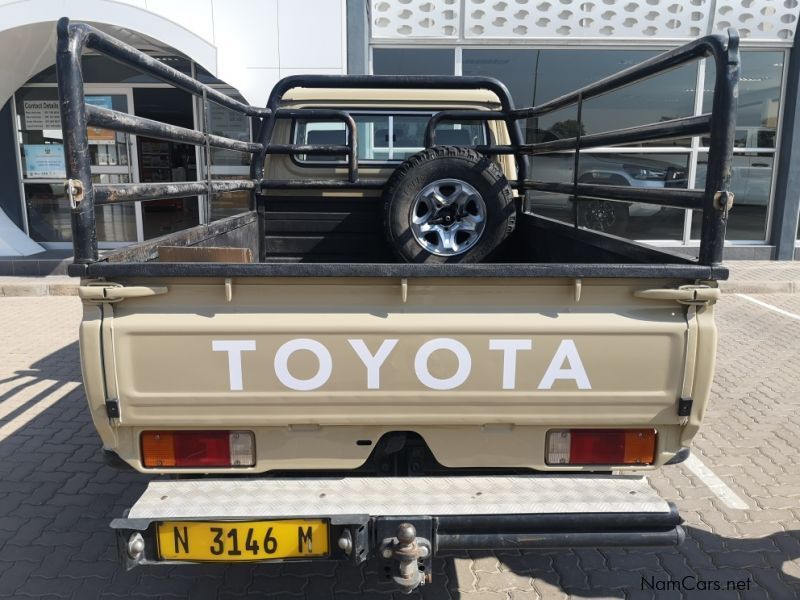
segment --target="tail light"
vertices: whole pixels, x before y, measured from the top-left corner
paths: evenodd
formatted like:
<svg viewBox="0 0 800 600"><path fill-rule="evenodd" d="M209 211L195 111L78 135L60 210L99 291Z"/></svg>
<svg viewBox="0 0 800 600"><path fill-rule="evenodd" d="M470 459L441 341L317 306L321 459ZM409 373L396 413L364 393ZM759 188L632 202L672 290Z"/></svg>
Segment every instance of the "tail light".
<svg viewBox="0 0 800 600"><path fill-rule="evenodd" d="M211 430L199 431L172 430L174 431L146 431L141 434L142 463L145 468L234 467L249 467L255 464L253 432L245 431Z"/></svg>
<svg viewBox="0 0 800 600"><path fill-rule="evenodd" d="M656 429L572 429L549 431L547 441L547 452L546 463L550 465L645 465L654 463L656 444Z"/></svg>

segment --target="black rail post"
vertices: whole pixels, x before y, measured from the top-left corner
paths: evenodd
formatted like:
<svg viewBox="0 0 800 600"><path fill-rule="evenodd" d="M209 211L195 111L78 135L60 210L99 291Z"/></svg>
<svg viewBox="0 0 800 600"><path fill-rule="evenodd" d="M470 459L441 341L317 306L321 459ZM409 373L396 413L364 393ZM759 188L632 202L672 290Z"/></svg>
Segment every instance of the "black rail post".
<svg viewBox="0 0 800 600"><path fill-rule="evenodd" d="M86 114L81 65L81 55L86 42L87 35L83 29L70 27L69 18L60 18L57 27L57 53L56 62L66 170L67 182L67 194L70 198L73 241L74 262L86 264L97 261L98 255L94 194L92 185Z"/></svg>
<svg viewBox="0 0 800 600"><path fill-rule="evenodd" d="M583 95L578 93L577 110L577 130L575 140L575 150L573 166L573 190L572 194L574 227L579 228L579 213L580 215L579 205L578 184L580 164L580 156L582 129L583 125L582 119L583 99Z"/></svg>
<svg viewBox="0 0 800 600"><path fill-rule="evenodd" d="M735 119L736 99L738 95L739 67L739 37L736 30L729 28L727 46L722 57L716 56L716 76L711 125L711 137L708 160L708 167L702 217L701 244L699 254L699 263L707 265L719 265L722 261L729 206L727 201L732 167L732 152L734 144L736 123Z"/></svg>

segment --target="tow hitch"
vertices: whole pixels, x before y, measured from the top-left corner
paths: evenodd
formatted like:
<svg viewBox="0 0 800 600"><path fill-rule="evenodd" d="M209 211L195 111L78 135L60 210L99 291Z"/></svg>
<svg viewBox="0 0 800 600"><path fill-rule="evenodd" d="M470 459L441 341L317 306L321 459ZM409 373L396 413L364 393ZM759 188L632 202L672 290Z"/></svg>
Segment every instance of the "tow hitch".
<svg viewBox="0 0 800 600"><path fill-rule="evenodd" d="M423 537L417 537L417 529L412 523L402 522L397 527L395 537L383 539L380 546L380 554L384 560L391 564L383 566L388 569L393 580L400 588L403 593L409 594L419 586L431 580L430 563L432 552L430 540ZM377 527L381 528L380 522Z"/></svg>

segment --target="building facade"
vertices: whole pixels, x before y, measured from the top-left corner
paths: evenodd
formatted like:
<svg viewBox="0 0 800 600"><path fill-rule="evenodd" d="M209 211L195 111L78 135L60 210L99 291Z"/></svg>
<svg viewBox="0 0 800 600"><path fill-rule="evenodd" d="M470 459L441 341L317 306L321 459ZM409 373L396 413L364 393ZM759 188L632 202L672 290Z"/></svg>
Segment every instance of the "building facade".
<svg viewBox="0 0 800 600"><path fill-rule="evenodd" d="M48 248L69 248L69 217L57 155L61 131L52 107L55 99L53 53L41 52L52 41L54 21L60 16L89 21L181 69L254 104L264 104L271 87L282 76L299 73L488 75L505 82L517 107L540 104L697 37L735 27L742 38L742 69L732 179L737 201L729 219L727 258L794 258L798 253L798 215L800 211L800 133L797 97L800 60L794 43L800 8L797 0L240 0L154 0L57 2L25 0L0 3L0 50L15 48L27 58L17 72L0 80L0 210L0 238L15 239ZM556 139L708 112L713 88L713 64L700 61L584 104L580 122L574 108L525 123L525 137L531 141ZM637 186L703 187L708 139L697 137L621 148L600 148L584 155L578 167L579 180ZM194 148L99 131L90 134L95 178L103 182L186 180L206 177ZM185 126L197 125L202 113L190 97L91 55L83 66L91 102ZM105 247L141 240L238 211L247 204L245 196L232 194L216 198L209 215L198 198L105 208L97 221ZM632 205L599 226L630 238L692 254L698 245L699 216L689 211ZM534 178L555 181L573 181L575 166L570 155L550 155L532 159ZM208 121L213 132L244 139L252 135L253 123L212 105ZM570 220L569 199L553 194L538 194L527 199L535 212ZM222 151L212 154L212 175L238 177L248 171L237 154Z"/></svg>
<svg viewBox="0 0 800 600"><path fill-rule="evenodd" d="M346 0L0 0L0 55L13 58L0 71L0 256L27 255L49 249L68 251L71 246L70 215L63 189L64 167L55 73L55 23L61 16L88 23L190 75L254 105L264 105L273 86L280 78L299 73L341 74L346 72ZM96 54L84 56L83 71L88 102L184 127L199 127L205 118L199 99ZM201 148L100 130L89 131L93 177L99 183L178 181L205 179ZM248 201L244 194L226 194L209 203L211 210L206 214L206 203L195 197L160 202L98 208L97 220L100 248L109 248L151 238L246 209ZM238 139L250 139L255 125L245 118L211 102L208 106L208 126L212 132ZM247 178L250 169L238 153L213 150L209 168L214 178Z"/></svg>

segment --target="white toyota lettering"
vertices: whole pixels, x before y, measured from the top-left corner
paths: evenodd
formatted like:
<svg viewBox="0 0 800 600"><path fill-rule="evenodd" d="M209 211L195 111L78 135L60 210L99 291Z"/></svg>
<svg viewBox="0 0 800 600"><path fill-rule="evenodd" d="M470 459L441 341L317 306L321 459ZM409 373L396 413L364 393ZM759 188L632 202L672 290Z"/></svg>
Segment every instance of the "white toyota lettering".
<svg viewBox="0 0 800 600"><path fill-rule="evenodd" d="M333 358L327 347L318 341L306 338L290 339L279 347L274 356L274 371L279 382L289 389L300 391L313 391L325 385L333 374ZM430 389L446 391L458 388L468 380L472 371L472 358L468 348L456 339L448 338L437 338L426 341L419 347L414 357L414 371L419 383ZM538 390L551 390L557 381L572 381L578 390L589 390L593 388L573 339L562 339L537 387ZM381 389L381 369L400 342L397 338L384 339L373 353L362 338L348 338L347 342L366 369L366 389L373 390ZM517 368L521 363L520 352L533 350L534 345L531 339L497 338L488 340L488 350L502 352L502 369L500 381L503 390L517 390ZM212 351L227 353L230 391L240 391L244 389L243 376L242 353L256 350L256 340L212 340ZM311 352L317 360L317 371L309 378L300 378L290 372L289 361L293 354L300 351ZM454 355L456 363L455 372L447 377L438 377L431 372L431 359L436 352L445 352Z"/></svg>
<svg viewBox="0 0 800 600"><path fill-rule="evenodd" d="M247 351L256 351L256 344L255 340L214 340L212 343L212 352L228 352L229 385L231 391L239 391L243 390L243 381L241 353Z"/></svg>
<svg viewBox="0 0 800 600"><path fill-rule="evenodd" d="M538 387L539 390L550 390L556 380L574 380L579 390L587 390L592 388L573 339L563 339L560 344ZM566 360L569 366L566 368L562 368Z"/></svg>
<svg viewBox="0 0 800 600"><path fill-rule="evenodd" d="M380 389L380 368L399 341L398 339L385 339L374 355L371 354L363 339L347 339L350 345L367 368L367 389Z"/></svg>
<svg viewBox="0 0 800 600"><path fill-rule="evenodd" d="M416 355L414 365L417 378L426 387L437 390L449 390L457 387L464 383L469 376L471 369L471 357L468 350L462 343L450 338L436 338L423 344L419 349ZM437 378L430 373L428 366L430 356L437 350L447 350L453 353L457 358L458 366L455 373L449 378Z"/></svg>
<svg viewBox="0 0 800 600"><path fill-rule="evenodd" d="M288 388L298 391L309 391L317 389L326 383L332 374L332 358L326 347L318 341L304 338L289 340L279 348L274 359L274 370L280 382ZM315 375L307 379L296 378L289 372L288 361L292 354L301 350L310 351L315 355L318 361L318 370Z"/></svg>
<svg viewBox="0 0 800 600"><path fill-rule="evenodd" d="M499 350L503 352L503 360L502 389L509 390L515 389L516 378L517 350L532 350L532 340L528 339L490 339L489 344L490 350Z"/></svg>

